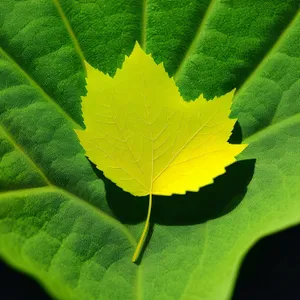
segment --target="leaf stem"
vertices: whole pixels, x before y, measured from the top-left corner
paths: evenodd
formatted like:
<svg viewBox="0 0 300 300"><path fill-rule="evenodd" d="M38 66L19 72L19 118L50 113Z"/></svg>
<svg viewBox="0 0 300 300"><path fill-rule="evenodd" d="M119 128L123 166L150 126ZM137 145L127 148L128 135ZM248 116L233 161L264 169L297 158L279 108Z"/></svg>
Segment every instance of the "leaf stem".
<svg viewBox="0 0 300 300"><path fill-rule="evenodd" d="M143 232L136 248L134 254L132 258L132 262L136 262L139 257L144 246L145 241L149 231L150 220L152 205L152 191L149 195L149 200L147 217Z"/></svg>

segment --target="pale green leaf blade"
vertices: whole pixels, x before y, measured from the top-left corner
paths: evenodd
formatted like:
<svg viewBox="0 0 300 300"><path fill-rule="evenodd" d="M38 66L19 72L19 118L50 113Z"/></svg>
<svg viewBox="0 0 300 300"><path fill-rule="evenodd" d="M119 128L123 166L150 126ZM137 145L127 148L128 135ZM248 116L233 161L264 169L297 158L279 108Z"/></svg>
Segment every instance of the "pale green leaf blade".
<svg viewBox="0 0 300 300"><path fill-rule="evenodd" d="M135 246L135 240L125 227L116 220L71 194L54 187L41 187L3 193L0 197L0 246L1 256L7 259L10 264L36 277L52 295L59 299L121 299L125 294L128 299L135 299L133 287L136 283L137 266L131 263L130 257L132 250L131 245ZM115 288L115 281L118 281L118 289Z"/></svg>

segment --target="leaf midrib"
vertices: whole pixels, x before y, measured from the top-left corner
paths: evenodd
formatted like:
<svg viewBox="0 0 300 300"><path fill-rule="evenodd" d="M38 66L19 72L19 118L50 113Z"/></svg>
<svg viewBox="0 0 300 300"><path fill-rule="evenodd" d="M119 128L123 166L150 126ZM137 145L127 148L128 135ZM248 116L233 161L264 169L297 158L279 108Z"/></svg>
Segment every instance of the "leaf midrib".
<svg viewBox="0 0 300 300"><path fill-rule="evenodd" d="M21 196L25 194L27 196L46 193L49 192L56 192L66 196L78 204L92 210L98 214L103 220L110 224L117 229L126 237L128 241L131 245L133 249L136 248L137 242L133 235L126 226L116 219L110 216L103 211L102 210L74 194L57 186L52 183L41 168L30 156L22 146L17 143L17 142L4 126L4 125L0 123L0 127L7 138L14 148L18 150L29 163L37 172L43 179L47 185L40 187L34 187L25 189L21 189L10 191L0 192L0 199L6 199L11 196L17 195ZM142 270L140 266L137 266L136 271L136 279L137 291L136 296L138 300L142 299L141 279L142 275Z"/></svg>
<svg viewBox="0 0 300 300"><path fill-rule="evenodd" d="M72 128L77 129L82 129L82 128L62 107L52 98L47 94L44 90L19 64L1 47L0 48L0 55L1 55L18 71L19 71L32 87L36 89L43 98L48 101L52 107L54 107L56 111L72 124Z"/></svg>
<svg viewBox="0 0 300 300"><path fill-rule="evenodd" d="M202 35L208 18L209 18L211 10L212 10L217 0L211 0L200 23L199 24L194 37L191 42L178 66L176 71L173 76L175 80L179 77L183 70L188 60L191 55L195 50L197 46L198 40Z"/></svg>
<svg viewBox="0 0 300 300"><path fill-rule="evenodd" d="M299 16L299 14L300 10L298 10L290 21L287 25L283 30L276 41L275 42L265 54L262 59L256 66L244 81L236 93L236 96L247 87L247 85L252 79L258 73L260 69L262 69L272 55L280 48L281 44L285 39L285 38L289 31L293 26ZM275 115L276 111L276 109L274 113Z"/></svg>
<svg viewBox="0 0 300 300"><path fill-rule="evenodd" d="M141 28L140 45L143 50L146 51L146 47L147 33L147 1L149 0L141 0L142 2L142 7L141 24Z"/></svg>
<svg viewBox="0 0 300 300"><path fill-rule="evenodd" d="M261 129L248 136L248 137L243 140L243 142L250 144L266 136L273 133L271 132L293 124L296 122L300 122L300 112L288 117L276 123L273 123L268 126Z"/></svg>
<svg viewBox="0 0 300 300"><path fill-rule="evenodd" d="M44 181L46 185L51 185L51 183L43 171L39 168L37 168L37 166L35 162L26 154L26 152L22 146L16 143L12 136L1 122L0 123L0 129L3 133L8 141L21 153L23 154L29 164L37 171L40 176Z"/></svg>
<svg viewBox="0 0 300 300"><path fill-rule="evenodd" d="M131 245L134 247L136 246L136 240L128 229L124 225L114 218L110 216L95 206L73 194L65 190L54 185L49 185L47 186L39 187L23 189L1 192L0 195L0 201L6 199L11 196L21 196L40 195L46 193L58 193L66 196L71 199L78 204L94 211L103 219L108 223L112 224L116 228L120 230L127 238Z"/></svg>
<svg viewBox="0 0 300 300"><path fill-rule="evenodd" d="M87 203L91 207L103 216L110 219L114 220L115 224L118 223L121 227L123 232L126 231L126 236L132 245L135 246L136 244L136 240L126 227L120 222L114 218L110 216L100 209L74 194L55 185L51 181L44 172L42 168L33 160L29 154L13 137L11 133L9 133L8 129L4 127L4 125L0 123L0 129L2 129L5 134L7 138L10 142L23 156L38 173L42 177L46 184L44 187L40 187L38 188L34 187L26 189L21 189L11 192L6 192L0 193L0 196L4 194L11 193L17 193L20 191L28 191L32 190L37 191L45 189L56 189L56 190L64 193L70 197L74 200L74 199L83 203Z"/></svg>
<svg viewBox="0 0 300 300"><path fill-rule="evenodd" d="M217 110L202 126L195 131L192 135L175 154L166 165L164 169L157 175L152 180L152 184L168 169L170 165L178 156L182 151L197 135L213 118L218 112ZM153 164L153 158L152 160L152 166Z"/></svg>
<svg viewBox="0 0 300 300"><path fill-rule="evenodd" d="M60 16L65 27L77 53L81 61L82 66L85 73L86 75L86 71L85 60L83 52L81 48L78 40L62 8L60 2L60 0L52 0L52 1L58 12L59 16Z"/></svg>

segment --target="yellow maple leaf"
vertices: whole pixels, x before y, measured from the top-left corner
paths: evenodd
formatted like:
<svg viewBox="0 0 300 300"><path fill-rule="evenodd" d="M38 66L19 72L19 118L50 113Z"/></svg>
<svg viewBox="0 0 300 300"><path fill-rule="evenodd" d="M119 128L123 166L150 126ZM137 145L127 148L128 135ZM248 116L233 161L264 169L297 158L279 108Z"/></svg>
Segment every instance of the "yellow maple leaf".
<svg viewBox="0 0 300 300"><path fill-rule="evenodd" d="M202 95L194 101L187 102L182 99L173 79L168 77L162 64L157 65L150 55L146 55L137 42L132 53L125 60L122 69L118 69L113 79L87 64L87 96L83 97L82 108L86 130L75 130L87 156L105 175L126 191L137 196L149 195L149 210L144 230L133 258L135 262L142 248L148 231L152 200L152 195L184 194L188 191L198 191L200 187L212 183L214 178L225 172L225 167L236 161L235 157L248 145L234 145L227 143L236 119L228 119L234 91L212 101L206 101Z"/></svg>

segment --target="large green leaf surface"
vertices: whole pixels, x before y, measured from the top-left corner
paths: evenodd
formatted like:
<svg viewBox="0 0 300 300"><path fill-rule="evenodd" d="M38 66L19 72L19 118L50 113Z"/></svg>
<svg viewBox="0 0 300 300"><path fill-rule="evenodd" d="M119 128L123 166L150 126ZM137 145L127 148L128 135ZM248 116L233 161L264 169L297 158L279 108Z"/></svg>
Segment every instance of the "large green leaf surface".
<svg viewBox="0 0 300 300"><path fill-rule="evenodd" d="M0 3L0 198L0 255L6 262L36 278L56 299L82 299L221 300L230 298L239 265L246 251L261 237L300 222L300 20L298 0L227 0L171 1L163 0L91 1L7 0ZM136 40L153 56L157 63L163 61L168 74L174 77L185 100L195 99L201 92L208 98L221 95L237 86L232 115L238 117L244 141L250 144L239 160L256 160L253 177L246 190L229 196L228 206L232 206L237 197L243 198L236 207L216 218L206 218L199 213L199 219L180 225L175 211L173 221L158 219L140 264L131 264L131 256L143 226L142 222L125 220L123 225L108 204L109 197L126 198L125 192L107 193L104 184L86 158L72 129L84 126L81 115L80 98L85 92L83 57L92 65L111 75L122 65L125 54L130 54ZM222 194L215 192L217 183L192 195L200 203L206 196L212 205L222 201ZM178 200L173 195L170 202ZM223 190L231 189L225 185Z"/></svg>

